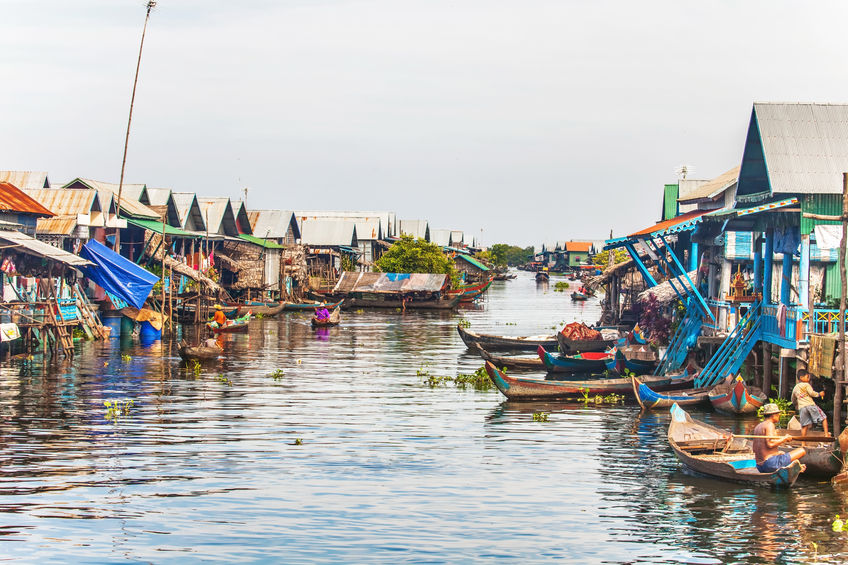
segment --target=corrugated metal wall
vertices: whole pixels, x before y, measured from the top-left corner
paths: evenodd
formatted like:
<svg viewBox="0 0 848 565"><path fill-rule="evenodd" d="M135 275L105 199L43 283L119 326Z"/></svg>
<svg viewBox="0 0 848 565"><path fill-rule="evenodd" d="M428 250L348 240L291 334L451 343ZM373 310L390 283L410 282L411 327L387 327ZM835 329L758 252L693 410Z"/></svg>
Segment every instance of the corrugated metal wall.
<svg viewBox="0 0 848 565"><path fill-rule="evenodd" d="M839 299L841 291L841 280L838 262L827 264L825 279L825 300Z"/></svg>
<svg viewBox="0 0 848 565"><path fill-rule="evenodd" d="M803 195L799 198L801 205L802 213L808 213L839 216L842 212L842 194L808 194ZM802 214L800 222L801 235L810 234L814 229L815 225L826 224L838 224L839 222L826 221L804 218Z"/></svg>
<svg viewBox="0 0 848 565"><path fill-rule="evenodd" d="M663 212L661 220L667 220L676 217L678 214L679 206L677 201L679 193L679 184L665 184L664 189Z"/></svg>

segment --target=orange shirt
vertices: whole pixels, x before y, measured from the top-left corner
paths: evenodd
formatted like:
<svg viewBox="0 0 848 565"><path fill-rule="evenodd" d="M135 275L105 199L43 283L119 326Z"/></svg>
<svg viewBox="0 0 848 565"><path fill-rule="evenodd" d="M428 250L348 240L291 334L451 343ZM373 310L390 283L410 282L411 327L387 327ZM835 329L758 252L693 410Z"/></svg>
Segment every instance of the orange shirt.
<svg viewBox="0 0 848 565"><path fill-rule="evenodd" d="M214 316L213 320L220 326L224 326L225 325L227 320L226 316L222 310L216 310Z"/></svg>

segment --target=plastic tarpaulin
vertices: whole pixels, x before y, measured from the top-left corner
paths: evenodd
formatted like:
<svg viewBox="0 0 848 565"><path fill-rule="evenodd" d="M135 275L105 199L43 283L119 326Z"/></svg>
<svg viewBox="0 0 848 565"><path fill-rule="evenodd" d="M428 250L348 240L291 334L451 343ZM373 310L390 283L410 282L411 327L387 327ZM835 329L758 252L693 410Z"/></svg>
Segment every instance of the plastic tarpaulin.
<svg viewBox="0 0 848 565"><path fill-rule="evenodd" d="M84 274L108 292L117 296L136 308L141 308L149 295L155 283L160 279L156 276L98 242L92 239L80 251L80 256L91 261L95 265L82 268Z"/></svg>
<svg viewBox="0 0 848 565"><path fill-rule="evenodd" d="M334 292L373 292L396 293L419 292L438 292L445 288L449 281L448 275L440 274L414 273L410 274L390 273L356 272L345 271L334 288Z"/></svg>

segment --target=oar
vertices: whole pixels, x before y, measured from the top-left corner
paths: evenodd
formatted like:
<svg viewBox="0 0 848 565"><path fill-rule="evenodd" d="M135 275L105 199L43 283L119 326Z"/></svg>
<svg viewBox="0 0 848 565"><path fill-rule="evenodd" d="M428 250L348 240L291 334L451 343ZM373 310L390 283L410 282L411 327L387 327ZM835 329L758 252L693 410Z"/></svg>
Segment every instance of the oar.
<svg viewBox="0 0 848 565"><path fill-rule="evenodd" d="M792 441L806 441L829 442L835 441L835 438L831 437L813 436L793 436L790 434ZM734 438L757 439L781 439L786 436L747 435L743 435L731 434L730 439Z"/></svg>

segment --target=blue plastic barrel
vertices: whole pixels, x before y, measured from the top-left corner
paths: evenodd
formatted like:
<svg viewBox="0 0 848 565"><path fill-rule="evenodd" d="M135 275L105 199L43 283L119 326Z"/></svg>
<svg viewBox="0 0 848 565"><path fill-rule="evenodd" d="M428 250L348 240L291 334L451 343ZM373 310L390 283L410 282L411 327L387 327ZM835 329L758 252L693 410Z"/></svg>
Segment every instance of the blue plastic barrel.
<svg viewBox="0 0 848 565"><path fill-rule="evenodd" d="M161 339L161 329L159 330L155 329L148 321L144 321L140 323L140 329L139 338L143 341L152 341Z"/></svg>

